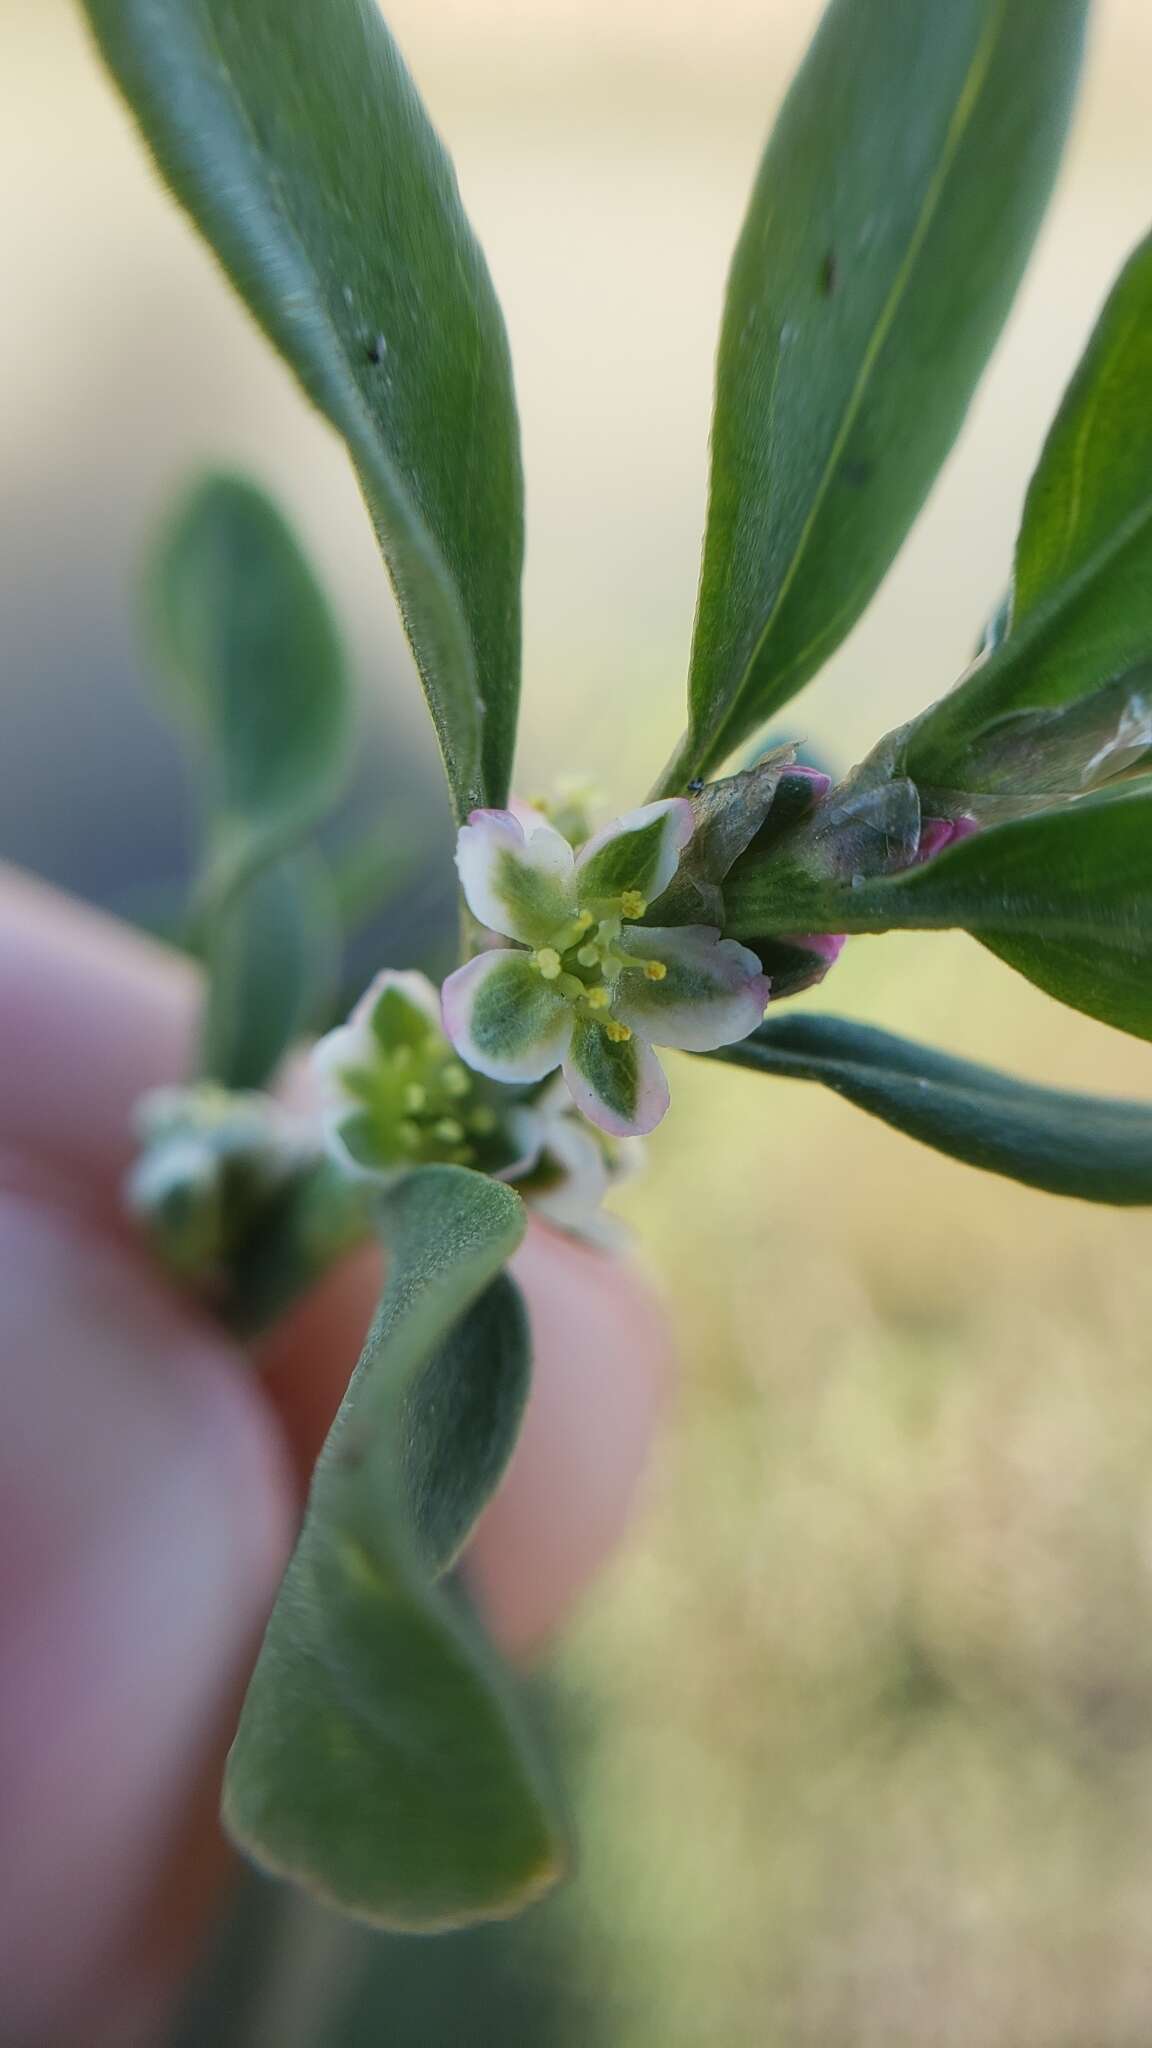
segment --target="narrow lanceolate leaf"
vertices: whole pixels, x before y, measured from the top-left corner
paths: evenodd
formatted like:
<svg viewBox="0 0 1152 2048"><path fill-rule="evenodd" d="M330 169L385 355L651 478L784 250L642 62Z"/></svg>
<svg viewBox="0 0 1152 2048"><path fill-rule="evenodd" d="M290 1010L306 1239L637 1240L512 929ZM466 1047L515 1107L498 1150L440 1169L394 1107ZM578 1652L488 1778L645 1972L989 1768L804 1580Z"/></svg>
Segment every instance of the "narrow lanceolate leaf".
<svg viewBox="0 0 1152 2048"><path fill-rule="evenodd" d="M1152 1205L1152 1105L1033 1086L992 1069L929 1049L880 1030L837 1017L797 1015L770 1018L749 1038L709 1056L754 1071L820 1083L917 1140L966 1163L1052 1193L1115 1205Z"/></svg>
<svg viewBox="0 0 1152 2048"><path fill-rule="evenodd" d="M1056 998L1141 1037L1152 1037L1152 791L1141 785L1128 794L1094 798L981 831L917 868L895 876L841 880L799 877L789 869L784 887L770 862L735 871L725 888L728 932L747 939L788 931L880 932L897 929L965 928Z"/></svg>
<svg viewBox="0 0 1152 2048"><path fill-rule="evenodd" d="M190 493L167 525L150 567L146 600L158 664L175 710L196 744L203 776L208 842L201 908L220 900L242 877L312 826L334 793L346 754L348 691L341 646L324 594L297 542L277 509L257 486L237 476L211 475Z"/></svg>
<svg viewBox="0 0 1152 2048"><path fill-rule="evenodd" d="M317 1467L302 1533L266 1634L229 1762L223 1811L233 1838L264 1866L297 1879L348 1913L391 1927L433 1928L510 1912L544 1890L557 1876L563 1849L551 1795L511 1688L463 1603L440 1578L505 1466L522 1408L527 1376L527 1327L515 1288L498 1273L523 1231L523 1208L510 1190L460 1168L432 1167L410 1175L383 1204L382 1229L390 1259L387 1286L363 1355Z"/></svg>
<svg viewBox="0 0 1152 2048"><path fill-rule="evenodd" d="M518 433L505 333L487 270L463 213L453 171L373 0L84 0L95 34L167 181L198 225L262 327L349 446L387 562L439 733L457 811L504 800L512 753L518 688L523 503Z"/></svg>
<svg viewBox="0 0 1152 2048"><path fill-rule="evenodd" d="M1079 66L1086 0L832 0L770 138L736 252L722 327L717 376L711 489L690 687L690 734L665 784L671 789L714 766L804 683L842 640L880 583L948 452L1015 291L1053 181Z"/></svg>
<svg viewBox="0 0 1152 2048"><path fill-rule="evenodd" d="M333 994L339 968L339 932L330 889L321 863L309 852L281 857L245 880L229 896L209 923L205 950L206 988L200 1060L202 1075L232 1089L257 1089L266 1085L290 1047L322 1022L324 1004Z"/></svg>
<svg viewBox="0 0 1152 2048"><path fill-rule="evenodd" d="M1150 237L1132 255L1108 301L1057 415L1027 496L1018 544L1007 628L980 665L912 728L905 753L909 770L922 784L965 787L966 748L983 733L983 757L994 751L998 721L1022 712L1065 706L1109 688L1115 695L1131 675L1129 726L1141 716L1151 744L1148 680L1137 672L1152 660L1152 241Z"/></svg>

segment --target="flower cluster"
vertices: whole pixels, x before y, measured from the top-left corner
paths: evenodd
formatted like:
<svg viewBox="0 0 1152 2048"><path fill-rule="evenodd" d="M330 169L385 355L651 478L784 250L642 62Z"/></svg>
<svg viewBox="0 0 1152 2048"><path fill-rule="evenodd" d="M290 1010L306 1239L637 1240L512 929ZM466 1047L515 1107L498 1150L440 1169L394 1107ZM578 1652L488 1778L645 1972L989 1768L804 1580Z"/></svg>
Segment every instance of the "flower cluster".
<svg viewBox="0 0 1152 2048"><path fill-rule="evenodd" d="M135 1108L134 1121L142 1149L125 1187L128 1207L145 1227L170 1270L190 1278L210 1278L225 1269L229 1256L257 1216L320 1156L318 1137L306 1119L293 1115L271 1097L252 1091L230 1091L208 1080L189 1087L159 1087L144 1094Z"/></svg>
<svg viewBox="0 0 1152 2048"><path fill-rule="evenodd" d="M442 1030L439 998L433 985L421 973L386 970L376 977L343 1026L329 1033L315 1048L312 1062L320 1085L322 1108L332 1146L345 1165L376 1175L420 1164L449 1163L497 1174L515 1164L497 1104L456 1057Z"/></svg>
<svg viewBox="0 0 1152 2048"><path fill-rule="evenodd" d="M633 811L587 840L579 852L541 813L477 809L459 835L457 863L467 904L483 928L514 943L486 949L447 979L443 992L444 1026L462 1060L477 1072L505 1085L532 1085L560 1067L579 1111L603 1131L619 1137L648 1133L668 1107L668 1085L652 1045L706 1052L747 1036L762 1019L770 988L756 954L707 925L663 926L641 922L672 880L695 823L686 799L669 799Z"/></svg>
<svg viewBox="0 0 1152 2048"><path fill-rule="evenodd" d="M606 1138L582 1121L563 1086L532 1090L500 1088L464 1067L443 1031L436 989L421 973L386 970L377 976L344 1025L328 1034L313 1052L329 1149L355 1176L384 1184L414 1166L441 1163L464 1165L512 1183L539 1213L563 1229L604 1243L612 1238L611 1224L598 1213L606 1193L635 1166L638 1147Z"/></svg>

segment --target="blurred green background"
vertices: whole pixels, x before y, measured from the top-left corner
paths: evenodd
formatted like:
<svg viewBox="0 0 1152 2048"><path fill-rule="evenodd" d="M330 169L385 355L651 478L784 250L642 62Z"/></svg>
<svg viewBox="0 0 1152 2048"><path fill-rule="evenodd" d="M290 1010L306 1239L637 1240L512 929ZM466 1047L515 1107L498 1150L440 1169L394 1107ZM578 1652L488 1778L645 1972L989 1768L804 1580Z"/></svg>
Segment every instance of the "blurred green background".
<svg viewBox="0 0 1152 2048"><path fill-rule="evenodd" d="M583 1863L562 1899L494 1937L377 1947L364 2043L783 2044L827 2048L1144 2048L1152 2038L1152 1233L1147 1217L1050 1200L937 1159L830 1098L681 1060L648 1177L621 1200L674 1299L685 1373L633 1538L556 1658L558 1716L567 1729ZM191 823L173 742L147 707L131 595L149 523L188 470L212 457L249 467L284 498L346 619L369 710L357 803L420 847L422 870L379 941L396 963L449 912L446 815L426 721L351 474L152 177L66 0L0 0L0 174L4 318L0 851L104 902L151 913L185 871ZM613 809L638 799L678 734L704 496L711 362L725 268L767 121L820 11L812 0L394 0L389 15L455 159L510 322L524 424L530 506L523 789L586 770ZM840 767L952 680L1005 583L1020 498L1044 428L1113 272L1152 214L1152 13L1147 0L1102 0L1070 161L1030 278L961 444L882 597L794 714L790 728ZM1152 1094L1150 1050L1056 1008L970 941L856 940L817 1001L1055 1083ZM329 2040L299 1988L260 2036L278 2048Z"/></svg>

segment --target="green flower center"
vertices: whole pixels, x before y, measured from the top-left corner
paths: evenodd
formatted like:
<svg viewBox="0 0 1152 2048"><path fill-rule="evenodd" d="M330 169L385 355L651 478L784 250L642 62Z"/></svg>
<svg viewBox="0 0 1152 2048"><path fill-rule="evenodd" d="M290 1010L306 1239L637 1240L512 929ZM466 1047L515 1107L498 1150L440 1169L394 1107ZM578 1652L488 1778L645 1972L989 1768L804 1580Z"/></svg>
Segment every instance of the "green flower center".
<svg viewBox="0 0 1152 2048"><path fill-rule="evenodd" d="M580 1014L600 1024L611 1041L626 1042L632 1035L629 1027L611 1013L617 980L625 969L641 972L653 982L665 979L667 966L658 959L642 959L631 953L619 951L618 943L623 925L642 918L649 906L637 890L626 890L617 900L617 910L602 918L583 908L530 954L532 964L541 977L571 1002Z"/></svg>
<svg viewBox="0 0 1152 2048"><path fill-rule="evenodd" d="M478 1079L446 1049L432 1041L426 1048L400 1044L381 1056L370 1066L347 1069L342 1076L347 1090L360 1106L344 1129L345 1141L355 1156L370 1165L384 1160L407 1164L443 1163L470 1166L485 1165L499 1121L493 1108L480 1098Z"/></svg>

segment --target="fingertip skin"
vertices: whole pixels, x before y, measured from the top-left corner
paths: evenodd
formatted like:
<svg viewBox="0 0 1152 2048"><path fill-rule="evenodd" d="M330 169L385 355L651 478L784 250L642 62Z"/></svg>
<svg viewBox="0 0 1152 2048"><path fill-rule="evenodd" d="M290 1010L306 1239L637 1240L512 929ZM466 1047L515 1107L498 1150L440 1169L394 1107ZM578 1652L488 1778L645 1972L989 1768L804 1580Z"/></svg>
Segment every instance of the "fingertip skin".
<svg viewBox="0 0 1152 2048"><path fill-rule="evenodd" d="M107 916L0 864L0 1151L20 1153L71 1174L77 1186L114 1204L133 1151L132 1109L141 1092L180 1078L190 1070L196 1028L197 983L191 963Z"/></svg>
<svg viewBox="0 0 1152 2048"><path fill-rule="evenodd" d="M206 1761L267 1613L290 1544L291 1486L277 1428L234 1346L186 1311L131 1253L42 1202L0 1193L0 1363L7 1396L0 1447L0 2040L36 2043L96 2037L102 1985L118 1997L130 1987L108 1981L136 1940L160 1869L185 1818L190 1786Z"/></svg>

